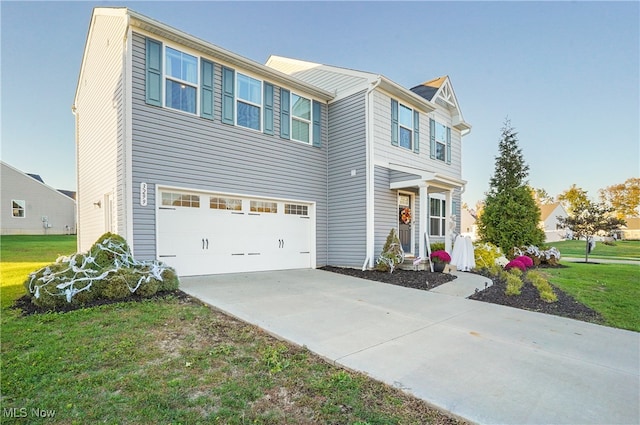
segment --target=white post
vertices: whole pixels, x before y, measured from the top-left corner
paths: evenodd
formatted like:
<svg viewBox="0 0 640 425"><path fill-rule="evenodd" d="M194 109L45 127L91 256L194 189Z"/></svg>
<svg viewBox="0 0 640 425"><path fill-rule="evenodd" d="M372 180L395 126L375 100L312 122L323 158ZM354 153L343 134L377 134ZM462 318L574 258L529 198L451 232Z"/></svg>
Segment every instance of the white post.
<svg viewBox="0 0 640 425"><path fill-rule="evenodd" d="M450 253L452 252L451 229L450 220L452 220L452 190L446 191L445 200L446 207L445 218L445 250Z"/></svg>
<svg viewBox="0 0 640 425"><path fill-rule="evenodd" d="M427 219L428 215L428 184L424 183L419 186L419 209L420 213L419 218L419 234L421 235L419 239L419 251L418 255L424 259L428 259L428 248L426 245L426 238L423 236L426 235L428 231L428 223Z"/></svg>

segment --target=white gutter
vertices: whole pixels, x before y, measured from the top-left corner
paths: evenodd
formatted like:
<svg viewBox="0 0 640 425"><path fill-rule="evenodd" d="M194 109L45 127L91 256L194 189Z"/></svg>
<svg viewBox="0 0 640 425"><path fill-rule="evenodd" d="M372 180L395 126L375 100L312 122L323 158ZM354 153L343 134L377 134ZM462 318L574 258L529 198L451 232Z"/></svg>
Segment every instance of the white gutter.
<svg viewBox="0 0 640 425"><path fill-rule="evenodd" d="M374 174L374 143L373 136L374 132L373 123L374 109L372 93L382 81L382 77L379 76L366 93L365 112L366 119L365 136L366 140L365 145L366 173L366 188L365 201L366 209L365 213L366 219L366 255L362 270L366 269L367 265L374 267L375 248L374 209L374 192L375 177Z"/></svg>

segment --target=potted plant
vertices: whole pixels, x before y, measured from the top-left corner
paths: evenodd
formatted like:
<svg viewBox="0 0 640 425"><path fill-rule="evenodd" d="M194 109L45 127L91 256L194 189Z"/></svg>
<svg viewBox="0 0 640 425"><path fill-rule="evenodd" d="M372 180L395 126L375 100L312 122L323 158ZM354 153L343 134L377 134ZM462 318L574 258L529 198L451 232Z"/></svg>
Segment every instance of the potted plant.
<svg viewBox="0 0 640 425"><path fill-rule="evenodd" d="M450 255L444 250L436 250L431 253L430 258L431 262L432 262L434 267L434 271L442 272L447 264L451 261Z"/></svg>

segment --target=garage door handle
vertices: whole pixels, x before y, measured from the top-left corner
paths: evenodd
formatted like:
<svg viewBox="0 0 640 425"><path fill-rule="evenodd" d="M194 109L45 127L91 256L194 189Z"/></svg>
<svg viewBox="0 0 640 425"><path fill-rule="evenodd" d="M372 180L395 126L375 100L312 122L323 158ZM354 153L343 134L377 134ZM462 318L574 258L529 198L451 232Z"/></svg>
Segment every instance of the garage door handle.
<svg viewBox="0 0 640 425"><path fill-rule="evenodd" d="M209 247L209 243L208 239L209 238L205 239L206 243L206 248L208 251Z"/></svg>
<svg viewBox="0 0 640 425"><path fill-rule="evenodd" d="M203 237L202 242L202 248L204 251L205 247L205 240Z"/></svg>
<svg viewBox="0 0 640 425"><path fill-rule="evenodd" d="M279 239L279 248L284 248L284 239Z"/></svg>

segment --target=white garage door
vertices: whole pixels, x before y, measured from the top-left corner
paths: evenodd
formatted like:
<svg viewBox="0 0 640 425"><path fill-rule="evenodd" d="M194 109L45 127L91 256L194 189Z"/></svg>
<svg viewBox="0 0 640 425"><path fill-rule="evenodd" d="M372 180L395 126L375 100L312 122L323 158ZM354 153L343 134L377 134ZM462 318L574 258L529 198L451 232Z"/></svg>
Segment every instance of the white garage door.
<svg viewBox="0 0 640 425"><path fill-rule="evenodd" d="M199 194L170 191L161 191L157 217L158 233L158 256L160 260L175 268L180 276L304 268L311 267L312 204L267 200L251 198Z"/></svg>

